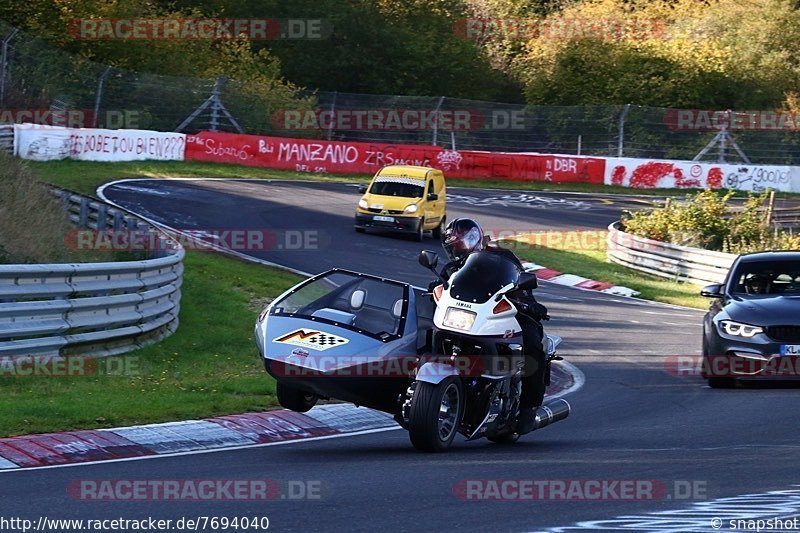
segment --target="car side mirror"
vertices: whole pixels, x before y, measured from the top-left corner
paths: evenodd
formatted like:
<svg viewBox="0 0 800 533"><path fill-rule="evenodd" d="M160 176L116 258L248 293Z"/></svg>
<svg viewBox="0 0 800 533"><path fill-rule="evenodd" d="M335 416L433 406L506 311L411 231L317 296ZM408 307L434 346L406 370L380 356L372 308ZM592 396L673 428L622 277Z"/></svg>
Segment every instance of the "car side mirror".
<svg viewBox="0 0 800 533"><path fill-rule="evenodd" d="M529 272L521 272L518 283L518 288L522 290L532 290L538 288L538 280L535 273Z"/></svg>
<svg viewBox="0 0 800 533"><path fill-rule="evenodd" d="M723 290L723 286L720 284L713 284L705 286L701 289L700 294L702 296L712 298L720 298L724 296Z"/></svg>
<svg viewBox="0 0 800 533"><path fill-rule="evenodd" d="M358 186L358 192L361 194L365 194L367 191L368 186L366 184L362 184Z"/></svg>
<svg viewBox="0 0 800 533"><path fill-rule="evenodd" d="M429 193L427 196L427 201L437 201L438 199L438 194L434 193Z"/></svg>
<svg viewBox="0 0 800 533"><path fill-rule="evenodd" d="M433 270L438 264L438 254L432 251L424 250L420 252L418 260L420 264L426 268Z"/></svg>

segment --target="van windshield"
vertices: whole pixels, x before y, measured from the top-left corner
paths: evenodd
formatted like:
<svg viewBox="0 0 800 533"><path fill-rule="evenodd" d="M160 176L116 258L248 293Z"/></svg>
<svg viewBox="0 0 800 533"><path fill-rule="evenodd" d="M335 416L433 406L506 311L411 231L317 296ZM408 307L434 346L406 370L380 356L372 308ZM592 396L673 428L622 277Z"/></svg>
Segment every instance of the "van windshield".
<svg viewBox="0 0 800 533"><path fill-rule="evenodd" d="M423 196L424 190L424 181L405 178L383 177L377 177L374 181L369 191L371 194L387 196L391 196L413 198L419 198Z"/></svg>

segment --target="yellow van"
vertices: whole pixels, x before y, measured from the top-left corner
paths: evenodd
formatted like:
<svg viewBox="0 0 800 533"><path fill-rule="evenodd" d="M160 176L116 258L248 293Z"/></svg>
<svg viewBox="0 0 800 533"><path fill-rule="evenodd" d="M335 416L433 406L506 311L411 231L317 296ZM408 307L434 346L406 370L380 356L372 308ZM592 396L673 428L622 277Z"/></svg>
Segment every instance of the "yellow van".
<svg viewBox="0 0 800 533"><path fill-rule="evenodd" d="M414 234L419 242L423 239L425 231L432 231L433 237L439 239L446 223L446 203L444 174L440 170L422 166L391 165L382 168L376 173L368 187L363 185L359 190L364 194L359 201L355 216L355 228L357 232L363 232L368 229L408 233Z"/></svg>

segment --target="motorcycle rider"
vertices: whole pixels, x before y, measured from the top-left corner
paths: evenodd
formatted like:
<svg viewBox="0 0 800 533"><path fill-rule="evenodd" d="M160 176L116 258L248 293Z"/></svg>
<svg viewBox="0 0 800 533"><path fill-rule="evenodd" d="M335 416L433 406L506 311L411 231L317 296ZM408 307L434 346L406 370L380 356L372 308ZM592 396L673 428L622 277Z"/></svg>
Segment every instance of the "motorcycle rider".
<svg viewBox="0 0 800 533"><path fill-rule="evenodd" d="M525 360L522 382L522 392L520 400L520 413L516 431L521 435L532 431L534 422L534 409L542 404L547 380L546 372L547 364L543 346L544 331L540 321L549 319L546 307L536 301L530 291L517 290L507 295L519 311L516 317L522 329ZM442 279L448 280L455 272L461 268L470 254L481 250L502 255L515 263L523 270L521 262L512 251L486 243L482 229L473 219L459 218L450 222L442 233L442 245L449 261L441 270Z"/></svg>

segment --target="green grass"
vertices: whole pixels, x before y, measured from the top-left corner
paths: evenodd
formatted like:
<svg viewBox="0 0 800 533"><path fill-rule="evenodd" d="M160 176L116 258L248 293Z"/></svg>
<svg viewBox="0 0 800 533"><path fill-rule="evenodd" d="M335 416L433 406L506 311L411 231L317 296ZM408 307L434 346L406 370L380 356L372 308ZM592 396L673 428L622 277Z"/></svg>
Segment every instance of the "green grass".
<svg viewBox="0 0 800 533"><path fill-rule="evenodd" d="M590 239L579 240L559 233L556 238L532 240L533 244L525 242L508 242L506 245L512 248L522 258L558 271L573 274L630 288L640 292L639 298L696 308L707 308L709 304L707 299L699 296L700 287L692 284L672 281L647 275L607 261L606 256L605 231L589 231Z"/></svg>
<svg viewBox="0 0 800 533"><path fill-rule="evenodd" d="M46 162L29 162L30 167L39 178L49 183L93 196L98 186L113 180L127 178L168 178L185 177L263 179L291 179L345 182L366 181L370 179L369 175L314 174L225 164L192 162L158 162L154 161L109 163L66 160ZM453 187L494 188L528 190L659 196L673 195L684 196L690 191L680 189L632 189L619 186L598 185L583 183L558 183L519 181L447 179L447 184ZM778 197L800 196L796 194L778 193Z"/></svg>
<svg viewBox="0 0 800 533"><path fill-rule="evenodd" d="M106 375L59 377L11 377L0 368L0 436L78 429L97 428L204 417L265 409L275 405L274 382L265 372L254 341L253 328L258 313L265 304L265 297L273 297L298 281L297 276L275 269L243 262L208 252L189 252L186 257L179 326L177 332L161 342L101 363L112 369L120 367L136 371L139 375L116 376Z"/></svg>

